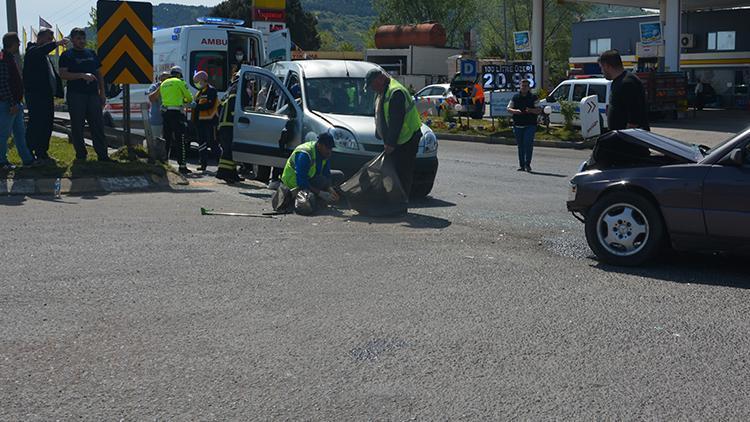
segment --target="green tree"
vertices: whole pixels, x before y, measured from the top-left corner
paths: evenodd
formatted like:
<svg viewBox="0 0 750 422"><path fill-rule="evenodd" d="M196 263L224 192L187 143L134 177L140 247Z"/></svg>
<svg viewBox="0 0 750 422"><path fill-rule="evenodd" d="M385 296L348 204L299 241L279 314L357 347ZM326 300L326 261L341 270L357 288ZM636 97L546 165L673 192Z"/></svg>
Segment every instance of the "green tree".
<svg viewBox="0 0 750 422"><path fill-rule="evenodd" d="M299 0L287 0L286 4L287 26L290 31L292 42L304 50L316 50L320 48L320 38L317 29L317 19L314 14L304 11ZM210 16L241 19L245 21L245 26L251 26L252 18L252 2L247 0L226 0L213 7Z"/></svg>
<svg viewBox="0 0 750 422"><path fill-rule="evenodd" d="M362 44L363 44L365 48L376 48L375 41L375 34L377 29L377 25L373 25L366 31L359 34L362 40Z"/></svg>
<svg viewBox="0 0 750 422"><path fill-rule="evenodd" d="M286 0L286 7L287 25L290 31L292 42L302 49L311 51L321 49L321 40L317 28L317 19L315 15L309 12L303 10L300 0Z"/></svg>
<svg viewBox="0 0 750 422"><path fill-rule="evenodd" d="M98 48L97 36L98 26L97 8L91 6L89 13L89 20L87 23L87 28L91 29L91 35L89 35L89 31L87 31L87 37L86 48L88 48L96 51ZM67 36L67 34L64 35Z"/></svg>
<svg viewBox="0 0 750 422"><path fill-rule="evenodd" d="M445 27L448 38L448 44L454 46L461 46L463 42L463 33L473 26L481 8L483 13L485 2L480 0L372 0L378 15L378 24L412 24L433 21L440 23Z"/></svg>
<svg viewBox="0 0 750 422"><path fill-rule="evenodd" d="M338 46L338 50L341 51L350 52L355 51L357 50L355 46L351 43L347 41L342 41Z"/></svg>
<svg viewBox="0 0 750 422"><path fill-rule="evenodd" d="M485 4L481 18L478 24L482 41L481 55L504 58L508 60L531 60L531 53L516 53L514 49L513 32L518 31L529 30L531 26L532 5L530 0L488 0ZM583 19L592 6L587 4L575 3L561 3L556 0L545 0L544 6L545 14L545 24L544 45L545 61L548 67L547 80L553 84L566 77L572 40L572 24Z"/></svg>
<svg viewBox="0 0 750 422"><path fill-rule="evenodd" d="M319 49L325 51L331 51L336 49L337 41L335 37L332 32L328 31L320 31L319 36L320 44Z"/></svg>
<svg viewBox="0 0 750 422"><path fill-rule="evenodd" d="M210 16L239 19L246 21L244 26L250 27L252 22L252 2L247 0L225 0L215 6L210 12Z"/></svg>

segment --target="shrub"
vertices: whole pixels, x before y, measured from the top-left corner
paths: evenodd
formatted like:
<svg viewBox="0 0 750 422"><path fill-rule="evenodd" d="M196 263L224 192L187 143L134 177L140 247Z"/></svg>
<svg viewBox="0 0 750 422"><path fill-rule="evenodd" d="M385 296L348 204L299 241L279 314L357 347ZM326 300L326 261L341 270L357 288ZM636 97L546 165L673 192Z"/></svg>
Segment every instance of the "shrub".
<svg viewBox="0 0 750 422"><path fill-rule="evenodd" d="M442 117L444 122L449 123L455 123L456 121L455 115L457 114L455 112L451 107L447 106L442 110L441 115Z"/></svg>
<svg viewBox="0 0 750 422"><path fill-rule="evenodd" d="M564 121L564 127L568 130L572 130L573 126L573 121L576 115L576 105L574 102L566 101L561 101L561 113L563 117Z"/></svg>

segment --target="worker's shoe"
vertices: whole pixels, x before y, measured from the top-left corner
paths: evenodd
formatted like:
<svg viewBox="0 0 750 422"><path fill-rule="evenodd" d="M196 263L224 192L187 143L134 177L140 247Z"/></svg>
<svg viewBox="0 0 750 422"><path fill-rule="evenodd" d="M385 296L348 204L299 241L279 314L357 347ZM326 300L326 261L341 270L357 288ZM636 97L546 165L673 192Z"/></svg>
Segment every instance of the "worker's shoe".
<svg viewBox="0 0 750 422"><path fill-rule="evenodd" d="M192 171L185 166L180 166L178 170L179 173L183 175L188 175L193 173Z"/></svg>

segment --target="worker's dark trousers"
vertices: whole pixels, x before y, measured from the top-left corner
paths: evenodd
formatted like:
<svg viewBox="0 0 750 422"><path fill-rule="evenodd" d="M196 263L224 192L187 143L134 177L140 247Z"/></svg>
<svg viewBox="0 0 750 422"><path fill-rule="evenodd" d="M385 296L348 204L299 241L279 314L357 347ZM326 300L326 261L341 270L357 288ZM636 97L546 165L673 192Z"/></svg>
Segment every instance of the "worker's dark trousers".
<svg viewBox="0 0 750 422"><path fill-rule="evenodd" d="M54 114L54 96L50 93L34 93L26 92L26 104L29 118L27 127L26 138L27 145L33 156L37 159L49 159L48 151L53 128Z"/></svg>
<svg viewBox="0 0 750 422"><path fill-rule="evenodd" d="M233 160L232 151L233 131L233 127L229 126L219 127L218 134L220 144L221 156L219 162L219 166L216 177L224 179L228 178L230 179L234 179L238 178L236 167L236 164Z"/></svg>
<svg viewBox="0 0 750 422"><path fill-rule="evenodd" d="M419 129L406 144L397 146L391 156L395 163L396 170L405 193L409 195L412 187L414 176L416 157L421 136L421 132Z"/></svg>
<svg viewBox="0 0 750 422"><path fill-rule="evenodd" d="M71 125L71 138L76 154L76 159L86 159L87 155L87 151L84 139L84 126L87 121L90 130L93 142L93 146L99 160L103 160L108 158L108 153L103 121L101 98L96 94L84 94L69 91L67 94L67 101Z"/></svg>
<svg viewBox="0 0 750 422"><path fill-rule="evenodd" d="M198 146L201 166L206 166L209 158L212 157L221 157L221 151L217 142L216 141L215 131L216 125L216 119L210 120L196 120L196 126L199 143L199 148Z"/></svg>
<svg viewBox="0 0 750 422"><path fill-rule="evenodd" d="M178 166L183 167L186 165L186 146L184 137L186 122L185 116L180 110L167 110L162 113L163 121L163 135L166 143L167 157L170 158L170 152L176 149Z"/></svg>

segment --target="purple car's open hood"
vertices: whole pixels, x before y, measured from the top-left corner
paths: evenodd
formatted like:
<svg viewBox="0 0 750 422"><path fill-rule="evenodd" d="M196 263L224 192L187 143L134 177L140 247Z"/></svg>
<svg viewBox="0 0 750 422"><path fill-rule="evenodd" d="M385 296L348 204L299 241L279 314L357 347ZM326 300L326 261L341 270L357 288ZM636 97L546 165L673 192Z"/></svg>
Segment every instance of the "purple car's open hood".
<svg viewBox="0 0 750 422"><path fill-rule="evenodd" d="M629 129L625 130L617 131L618 137L622 141L649 148L657 151L676 160L688 163L697 163L704 157L697 147L660 135L650 132L638 129ZM603 136L599 142L607 142L607 137Z"/></svg>

